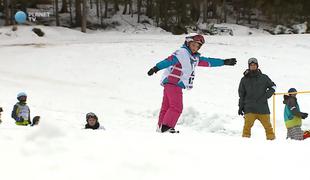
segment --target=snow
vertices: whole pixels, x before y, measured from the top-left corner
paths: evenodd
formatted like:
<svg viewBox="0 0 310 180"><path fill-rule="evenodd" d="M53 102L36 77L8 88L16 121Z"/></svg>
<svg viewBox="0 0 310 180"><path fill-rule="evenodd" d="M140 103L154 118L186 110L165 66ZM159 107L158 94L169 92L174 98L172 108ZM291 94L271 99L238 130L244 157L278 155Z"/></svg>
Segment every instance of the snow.
<svg viewBox="0 0 310 180"><path fill-rule="evenodd" d="M293 25L292 27L297 34L302 34L307 32L307 22L304 22L304 23Z"/></svg>
<svg viewBox="0 0 310 180"><path fill-rule="evenodd" d="M277 92L286 92L291 86L301 91L309 90L309 73L308 58L310 54L309 47L310 35L305 34L299 35L265 36L258 35L248 36L206 36L207 44L199 51L205 56L225 58L236 57L238 61L235 67L198 68L193 90L184 92L184 111L176 128L182 132L178 134L159 134L155 132L157 119L162 97L162 88L159 84L161 72L151 77L146 76L146 71L159 61L167 57L184 42L184 35L174 36L167 33L129 33L92 31L87 34L64 28L38 26L46 33L45 37L39 38L30 31L32 27L20 26L18 31L12 32L9 27L0 28L0 79L1 83L0 104L4 109L0 130L1 162L0 166L2 179L93 179L198 179L275 179L308 178L308 148L310 141L306 140L301 142L286 140L286 130L284 126L282 97L276 97L276 140L266 142L263 127L257 121L252 129L252 139L240 138L244 120L237 113L238 96L237 89L243 72L247 67L247 58L256 57L259 61L259 66L277 85ZM28 95L28 102L32 116L38 115L42 117L40 125L35 127L18 127L10 117L11 110L16 101L16 94L24 90ZM107 131L82 130L85 123L85 114L91 111L98 115L100 123L106 127ZM297 95L302 111L309 112L310 104L310 94ZM309 120L304 120L303 128L310 128ZM272 101L268 100L272 110Z"/></svg>
<svg viewBox="0 0 310 180"><path fill-rule="evenodd" d="M281 25L278 25L274 28L273 33L276 34L294 34L292 33L299 34L303 34L307 32L307 22L304 22L304 23L292 25L291 28Z"/></svg>

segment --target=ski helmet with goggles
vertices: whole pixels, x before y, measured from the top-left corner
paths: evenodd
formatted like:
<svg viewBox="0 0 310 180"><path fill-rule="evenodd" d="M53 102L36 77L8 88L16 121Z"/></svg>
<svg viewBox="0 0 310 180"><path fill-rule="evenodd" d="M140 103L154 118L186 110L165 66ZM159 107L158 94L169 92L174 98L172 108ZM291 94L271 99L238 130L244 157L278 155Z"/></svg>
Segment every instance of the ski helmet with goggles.
<svg viewBox="0 0 310 180"><path fill-rule="evenodd" d="M27 97L27 94L25 92L21 92L17 94L17 99L19 100L20 97Z"/></svg>
<svg viewBox="0 0 310 180"><path fill-rule="evenodd" d="M203 45L205 42L205 40L203 36L199 34L192 34L188 36L185 38L186 43L187 42L188 43L193 41L199 43L201 45Z"/></svg>
<svg viewBox="0 0 310 180"><path fill-rule="evenodd" d="M248 61L248 64L255 63L253 64L258 64L258 60L257 59L252 57L252 59L251 57Z"/></svg>
<svg viewBox="0 0 310 180"><path fill-rule="evenodd" d="M90 118L96 118L94 119L98 120L98 118L96 114L92 112L90 112L86 114L86 121Z"/></svg>

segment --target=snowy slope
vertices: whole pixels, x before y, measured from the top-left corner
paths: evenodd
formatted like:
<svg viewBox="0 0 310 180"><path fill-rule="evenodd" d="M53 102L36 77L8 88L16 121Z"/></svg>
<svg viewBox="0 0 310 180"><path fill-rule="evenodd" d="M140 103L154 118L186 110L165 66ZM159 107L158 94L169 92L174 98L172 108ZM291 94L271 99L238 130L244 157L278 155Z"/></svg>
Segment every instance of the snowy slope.
<svg viewBox="0 0 310 180"><path fill-rule="evenodd" d="M12 36L0 34L0 79L1 83L0 104L4 109L0 130L1 162L0 166L2 179L85 179L169 179L173 178L180 179L247 179L304 178L308 177L307 169L309 141L297 142L284 139L286 131L282 117L283 110L282 97L276 97L277 137L276 141L266 141L262 127L257 121L252 130L253 138L249 139L240 138L244 120L237 113L238 95L237 90L240 79L247 66L247 59L253 56L258 58L260 67L278 86L277 92L283 92L292 87L302 90L310 90L308 58L310 54L309 35L268 36L206 37L207 43L200 51L205 56L225 58L235 57L239 60L236 67L198 68L193 90L184 92L184 111L177 127L181 134L159 134L155 132L157 119L162 97L162 88L159 84L161 72L151 77L146 76L147 70L160 60L168 56L184 42L184 36L174 36L167 34L135 34L94 32L86 34L63 28L42 27L47 37L41 38L34 37L29 27L20 27L18 31L13 33L7 28L1 28L0 32L12 33ZM16 93L26 90L32 115L41 115L43 118L39 127L16 127L10 116L11 109L16 101ZM95 112L108 131L94 131L82 130L85 120L85 114L90 111ZM302 110L310 112L310 95L299 95L299 100ZM310 128L309 120L304 120L304 128ZM292 158L288 158L289 152L295 152ZM289 164L294 164L285 172Z"/></svg>

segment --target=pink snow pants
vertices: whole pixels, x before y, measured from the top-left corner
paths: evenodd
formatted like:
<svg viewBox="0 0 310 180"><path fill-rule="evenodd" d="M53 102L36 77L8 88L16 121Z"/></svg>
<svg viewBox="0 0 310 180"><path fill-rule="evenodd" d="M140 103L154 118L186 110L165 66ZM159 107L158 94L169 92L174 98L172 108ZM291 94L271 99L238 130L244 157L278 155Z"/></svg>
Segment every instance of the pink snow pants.
<svg viewBox="0 0 310 180"><path fill-rule="evenodd" d="M183 105L182 88L176 85L170 84L166 84L164 87L164 92L162 104L159 116L159 120L158 122L159 128L161 125L165 125L174 128L181 114L183 109Z"/></svg>

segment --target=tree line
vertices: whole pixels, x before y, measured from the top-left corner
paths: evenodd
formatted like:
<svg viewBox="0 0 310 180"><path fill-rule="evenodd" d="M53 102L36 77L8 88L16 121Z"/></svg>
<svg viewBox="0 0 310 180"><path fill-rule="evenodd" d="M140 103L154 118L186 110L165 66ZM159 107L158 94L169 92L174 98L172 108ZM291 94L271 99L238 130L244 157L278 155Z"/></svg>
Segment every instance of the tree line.
<svg viewBox="0 0 310 180"><path fill-rule="evenodd" d="M257 26L261 23L279 24L288 25L295 23L301 23L310 20L310 0L0 0L0 11L4 20L6 25L14 24L13 18L14 14L17 10L26 10L26 8L34 8L39 4L49 4L53 5L55 22L57 26L61 25L58 14L65 13L70 13L70 24L73 28L78 26L86 29L89 10L95 11L97 17L100 21L99 25L103 25L103 21L119 11L123 14L128 14L132 16L137 16L138 23L144 20L140 17L147 17L153 19L155 25L169 31L182 33L188 27L194 27L199 23L208 23L216 21L218 23L233 21L237 24L244 24L252 26Z"/></svg>

